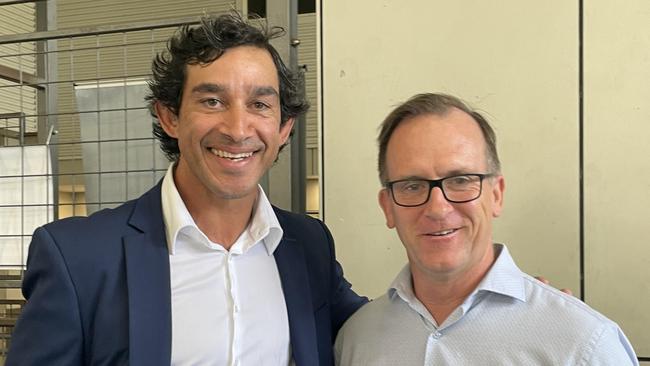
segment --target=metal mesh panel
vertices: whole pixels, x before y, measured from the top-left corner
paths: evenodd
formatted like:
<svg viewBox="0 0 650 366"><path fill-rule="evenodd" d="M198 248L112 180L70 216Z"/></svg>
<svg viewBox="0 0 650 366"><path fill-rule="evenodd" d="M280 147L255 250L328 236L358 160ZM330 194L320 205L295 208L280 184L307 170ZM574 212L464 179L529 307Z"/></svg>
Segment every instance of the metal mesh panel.
<svg viewBox="0 0 650 366"><path fill-rule="evenodd" d="M36 110L36 89L22 85L24 81L32 79L36 72L36 42L23 42L25 43L4 44L0 45L0 146L5 146L17 143L17 139L12 137L23 132L35 132L37 127L35 118ZM27 33L35 31L35 9L34 4L16 4L12 6L0 7L0 35Z"/></svg>
<svg viewBox="0 0 650 366"><path fill-rule="evenodd" d="M176 27L163 28L112 34L72 37L59 40L57 54L58 73L57 86L57 125L60 132L57 144L60 199L60 217L75 214L89 214L105 207L113 207L127 200L138 196L162 176L168 164L160 152L151 134L152 120L144 103L144 97L147 91L146 80L149 76L151 59L163 46L166 40Z"/></svg>
<svg viewBox="0 0 650 366"><path fill-rule="evenodd" d="M58 30L37 32L37 6L33 3L0 5L0 130L0 268L23 268L26 260L26 248L35 227L55 219L75 215L87 215L100 209L114 207L143 193L162 177L169 164L162 154L151 132L152 119L144 102L153 55L163 49L168 38L181 24L196 23L201 15L222 13L234 8L234 1L217 1L207 5L199 1L162 1L153 9L150 3L62 1L57 2L58 11L55 15Z"/></svg>

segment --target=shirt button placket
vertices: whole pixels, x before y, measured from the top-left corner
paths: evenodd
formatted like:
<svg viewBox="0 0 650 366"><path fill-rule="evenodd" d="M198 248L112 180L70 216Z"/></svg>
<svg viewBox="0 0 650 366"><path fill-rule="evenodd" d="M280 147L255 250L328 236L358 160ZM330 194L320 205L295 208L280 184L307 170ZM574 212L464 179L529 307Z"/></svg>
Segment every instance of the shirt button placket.
<svg viewBox="0 0 650 366"><path fill-rule="evenodd" d="M427 366L432 366L436 364L436 355L438 351L439 346L438 344L439 340L442 336L442 332L436 330L429 334L426 346L425 356L425 360L424 365Z"/></svg>
<svg viewBox="0 0 650 366"><path fill-rule="evenodd" d="M227 268L229 285L230 293L230 298L232 306L232 312L231 316L232 322L232 353L233 357L232 364L235 365L240 365L240 361L237 357L239 356L238 347L239 340L238 339L238 323L237 314L239 309L238 304L236 285L236 273L234 269L234 258L232 254L228 251L227 258Z"/></svg>

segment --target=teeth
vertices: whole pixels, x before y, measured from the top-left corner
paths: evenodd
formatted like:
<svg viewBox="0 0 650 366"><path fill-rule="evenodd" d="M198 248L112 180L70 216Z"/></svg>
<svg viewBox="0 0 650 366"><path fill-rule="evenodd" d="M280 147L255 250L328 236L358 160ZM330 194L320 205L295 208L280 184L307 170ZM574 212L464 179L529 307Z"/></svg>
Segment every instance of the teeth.
<svg viewBox="0 0 650 366"><path fill-rule="evenodd" d="M209 150L217 156L234 160L240 160L249 157L253 155L253 152L241 153L236 154L221 150L218 150L213 148Z"/></svg>
<svg viewBox="0 0 650 366"><path fill-rule="evenodd" d="M447 235L455 231L454 229L449 229L451 230L448 230L432 233L432 235L437 236L442 236Z"/></svg>

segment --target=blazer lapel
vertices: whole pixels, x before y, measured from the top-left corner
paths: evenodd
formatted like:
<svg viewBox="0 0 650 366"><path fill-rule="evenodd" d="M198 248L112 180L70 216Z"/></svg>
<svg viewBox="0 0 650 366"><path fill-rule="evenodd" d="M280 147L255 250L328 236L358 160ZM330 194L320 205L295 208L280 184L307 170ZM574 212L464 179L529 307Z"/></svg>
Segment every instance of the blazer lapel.
<svg viewBox="0 0 650 366"><path fill-rule="evenodd" d="M161 183L138 199L129 223L142 232L124 237L123 242L126 260L129 309L129 351L130 365L169 365L171 361L171 303L169 258L165 237L161 203Z"/></svg>
<svg viewBox="0 0 650 366"><path fill-rule="evenodd" d="M275 258L282 284L289 319L290 339L294 361L298 365L315 365L319 364L315 322L313 314L313 308L307 270L303 252L301 246L293 239L285 236L274 253Z"/></svg>

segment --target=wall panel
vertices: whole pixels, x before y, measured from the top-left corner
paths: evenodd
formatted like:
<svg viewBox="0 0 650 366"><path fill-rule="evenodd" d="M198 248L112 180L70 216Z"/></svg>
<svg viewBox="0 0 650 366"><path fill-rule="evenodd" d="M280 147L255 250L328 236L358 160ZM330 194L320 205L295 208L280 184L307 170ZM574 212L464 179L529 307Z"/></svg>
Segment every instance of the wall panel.
<svg viewBox="0 0 650 366"><path fill-rule="evenodd" d="M650 205L650 153L648 146L650 133L650 3L642 0L614 3L602 0L585 2L584 20L585 26L584 54L585 84L584 125L585 147L585 289L586 301L620 323L633 344L638 356L650 358L650 250L648 244L650 233L648 209Z"/></svg>
<svg viewBox="0 0 650 366"><path fill-rule="evenodd" d="M603 1L581 2L554 1L539 3L509 1L498 5L468 0L449 3L422 1L405 4L395 1L372 2L322 3L323 49L324 216L337 241L338 254L349 278L359 292L373 296L383 293L397 270L406 262L398 237L384 227L383 216L376 203L376 128L392 106L416 93L426 91L442 91L460 96L485 113L496 128L506 183L506 206L502 217L496 221L495 241L506 241L521 268L532 274L544 274L556 287L569 287L579 295L581 248L584 262L585 301L621 325L641 357L650 358L650 273L649 226L645 223L650 202L650 162L648 150L650 111L650 4L640 0L620 4ZM582 173L584 196L580 197Z"/></svg>
<svg viewBox="0 0 650 366"><path fill-rule="evenodd" d="M414 1L407 6L401 1L366 1L323 2L324 170L324 218L336 237L338 254L349 279L360 292L373 296L383 293L398 270L406 261L398 236L386 229L376 198L379 187L376 171L376 128L392 106L419 92L438 91L458 95L486 113L496 127L506 182L506 205L503 217L497 220L495 240L507 243L522 269L533 274L542 273L559 286L579 289L578 130L578 71L577 5L566 1L534 2L506 1L497 6L489 2L473 1L440 2Z"/></svg>

